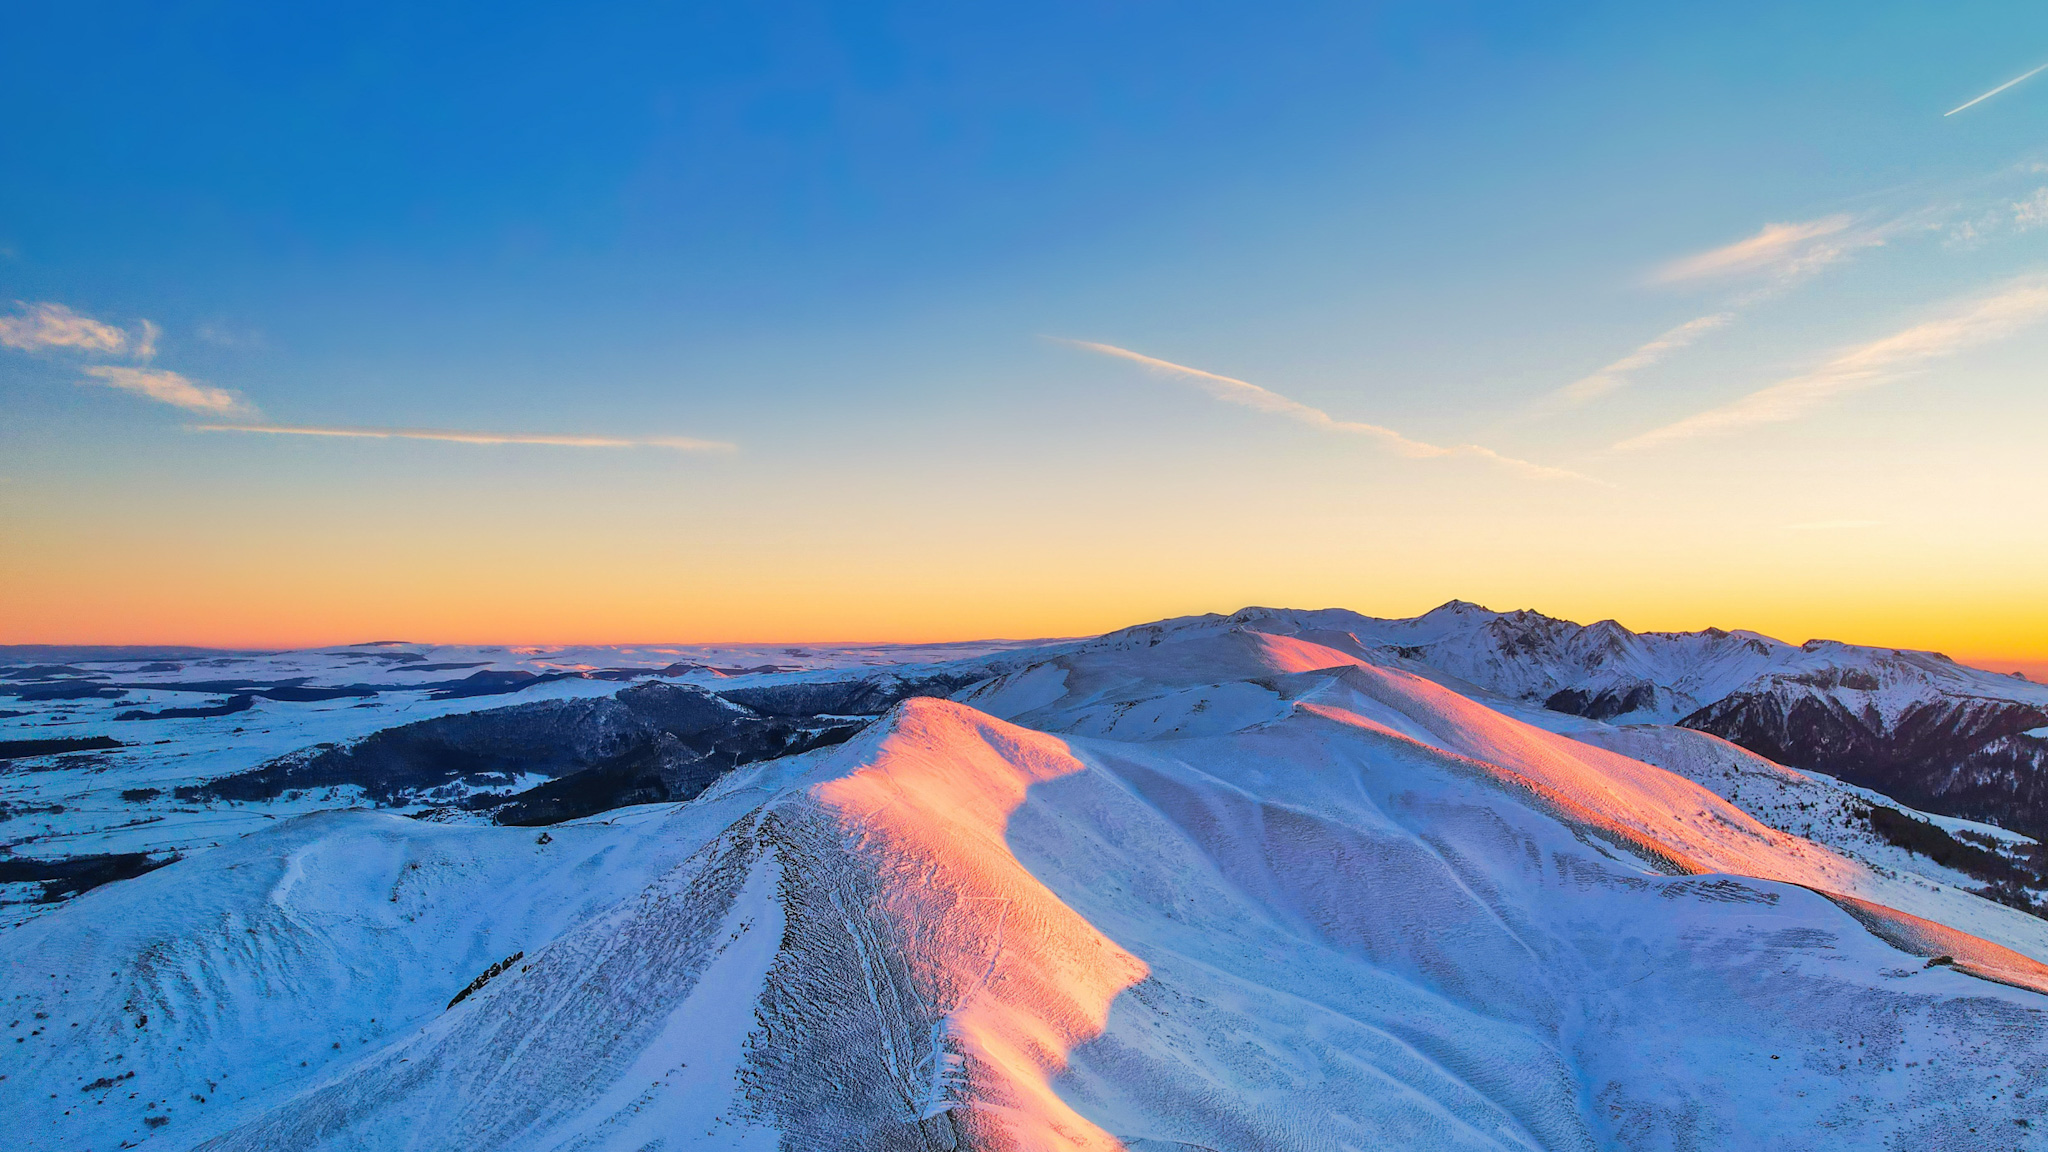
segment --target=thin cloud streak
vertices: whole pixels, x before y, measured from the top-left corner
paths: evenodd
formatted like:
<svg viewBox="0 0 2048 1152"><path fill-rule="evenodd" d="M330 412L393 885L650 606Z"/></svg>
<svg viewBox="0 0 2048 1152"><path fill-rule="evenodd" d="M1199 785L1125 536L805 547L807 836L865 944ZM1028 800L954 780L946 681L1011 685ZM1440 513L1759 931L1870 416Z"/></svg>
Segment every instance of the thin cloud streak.
<svg viewBox="0 0 2048 1152"><path fill-rule="evenodd" d="M1051 336L1053 342L1142 365L1148 369L1185 378L1218 400L1286 418L1323 430L1368 436L1380 441L1402 456L1410 458L1437 458L1464 455L1487 459L1529 476L1548 479L1591 479L1580 474L1511 457L1478 445L1442 446L1412 439L1391 428L1369 423L1337 420L1324 411L1250 382L1159 359L1112 345Z"/></svg>
<svg viewBox="0 0 2048 1152"><path fill-rule="evenodd" d="M188 426L189 430L204 432L230 432L341 438L401 439L485 445L536 445L585 448L618 448L653 447L696 452L737 452L736 444L683 437L617 437L499 433L441 429L253 424L199 424Z"/></svg>
<svg viewBox="0 0 2048 1152"><path fill-rule="evenodd" d="M1816 272L1847 259L1862 249L1881 247L1902 233L1941 230L1950 211L1933 205L1884 220L1860 222L1847 213L1804 222L1765 224L1755 235L1735 243L1670 262L1652 274L1651 283L1672 284L1690 281L1762 276L1766 281L1728 300L1720 311L1681 324L1596 372L1557 390L1531 406L1532 413L1541 414L1575 407L1631 384L1630 374L1653 365L1712 331L1736 320L1756 306L1777 297ZM2041 188L2028 200L2010 202L2012 226L2023 232L2048 220L2048 188ZM2002 214L1962 224L1951 239L1966 244L2004 223Z"/></svg>
<svg viewBox="0 0 2048 1152"><path fill-rule="evenodd" d="M1855 249L1883 243L1879 231L1850 231L1852 217L1842 214L1800 223L1767 223L1755 235L1737 242L1668 263L1651 275L1652 282L1665 284L1767 272L1789 277L1804 275L1836 261Z"/></svg>
<svg viewBox="0 0 2048 1152"><path fill-rule="evenodd" d="M1882 385L1925 368L1935 360L1995 341L2048 317L2048 278L2028 277L1967 305L1951 315L1912 326L1883 339L1847 351L1813 371L1775 384L1732 402L1614 444L1616 451L1633 451L1700 436L1798 419L1838 396Z"/></svg>
<svg viewBox="0 0 2048 1152"><path fill-rule="evenodd" d="M1724 326L1735 319L1735 312L1725 311L1699 317L1672 328L1620 359L1587 376L1552 393L1539 407L1548 410L1578 406L1630 385L1631 374L1658 363L1671 353L1690 345L1707 333Z"/></svg>
<svg viewBox="0 0 2048 1152"><path fill-rule="evenodd" d="M2048 71L2048 62L1977 97L1945 113L1944 118L1951 116L2001 93L2044 71Z"/></svg>
<svg viewBox="0 0 2048 1152"><path fill-rule="evenodd" d="M1857 228L1851 215L1839 214L1800 223L1767 223L1756 234L1741 241L1670 262L1651 274L1651 283L1672 284L1693 281L1765 276L1768 282L1735 297L1720 310L1680 324L1597 371L1559 389L1530 406L1533 413L1544 414L1577 407L1632 384L1631 375L1656 364L1710 332L1735 321L1750 308L1779 295L1799 281L1861 249L1884 245L1889 235L1910 224L1908 218Z"/></svg>
<svg viewBox="0 0 2048 1152"><path fill-rule="evenodd" d="M83 369L85 374L108 386L181 408L220 415L253 413L253 409L232 391L198 383L176 372L120 366L91 366Z"/></svg>

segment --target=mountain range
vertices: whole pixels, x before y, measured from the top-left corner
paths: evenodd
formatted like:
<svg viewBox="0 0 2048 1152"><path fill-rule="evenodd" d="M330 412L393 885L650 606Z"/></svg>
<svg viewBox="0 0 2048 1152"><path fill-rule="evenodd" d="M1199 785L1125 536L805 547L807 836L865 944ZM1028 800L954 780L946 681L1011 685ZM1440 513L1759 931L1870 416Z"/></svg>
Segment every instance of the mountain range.
<svg viewBox="0 0 2048 1152"><path fill-rule="evenodd" d="M1297 612L1251 609L1220 619L1279 633L1349 637L1338 645L1354 652L1391 653L1490 693L1611 724L1672 724L1714 734L1788 766L1827 773L1931 810L1990 821L2039 837L2048 830L2048 730L2048 693L2048 686L1960 665L1940 654L1812 640L1796 646L1752 632L1634 633L1611 620L1583 626L1530 611L1498 613L1456 600L1413 620L1382 620L1342 611ZM1166 626L1201 626L1191 619Z"/></svg>
<svg viewBox="0 0 2048 1152"><path fill-rule="evenodd" d="M270 1149L1319 1149L2042 1148L2048 1116L2048 947L2036 801L2048 689L1919 653L1719 632L1643 634L1454 602L1411 621L1275 608L1163 621L1087 639L918 651L667 652L634 671L631 652L407 648L98 662L47 651L5 673L25 713L5 722L1 865L63 864L126 852L159 866L84 888L2 870L24 902L0 939L12 1051L0 1094L22 1147ZM470 662L487 672L527 672L516 703L360 675L359 668ZM225 679L253 701L233 712L115 719L161 708Z"/></svg>

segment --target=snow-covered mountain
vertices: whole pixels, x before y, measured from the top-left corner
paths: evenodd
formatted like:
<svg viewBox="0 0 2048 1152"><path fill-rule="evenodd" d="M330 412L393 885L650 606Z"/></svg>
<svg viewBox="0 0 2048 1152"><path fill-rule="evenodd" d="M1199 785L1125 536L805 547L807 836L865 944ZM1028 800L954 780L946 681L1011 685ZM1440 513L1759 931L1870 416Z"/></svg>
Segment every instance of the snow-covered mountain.
<svg viewBox="0 0 2048 1152"><path fill-rule="evenodd" d="M849 701L887 711L846 740L720 768L689 801L642 804L542 828L492 824L489 809L427 804L297 814L323 791L360 803L361 784L314 785L315 795L168 800L175 788L320 762L281 753L324 741L383 771L421 771L438 736L394 738L327 701L264 700L268 736L237 760L224 716L142 720L171 744L18 756L0 783L64 775L156 781L165 824L229 819L172 864L96 888L0 931L0 990L12 1023L0 1096L14 1145L40 1149L1130 1149L1140 1152L1259 1149L2041 1148L2048 1104L2048 921L1972 894L1976 879L1888 836L1890 828L2020 861L2027 837L1885 804L1885 798L1669 724L1617 724L1540 707L1542 680L1479 682L1486 658L1453 670L1456 607L1408 622L1260 611L1132 628L1094 640L961 653L883 668L843 661L732 676L660 669L614 709L564 708L605 749L661 748L695 724L814 722ZM378 702L479 719L508 703L378 692ZM622 696L619 683L570 677L523 690L570 702ZM1666 687L1692 696L1713 681L1704 657ZM900 691L974 671L948 700Z"/></svg>
<svg viewBox="0 0 2048 1152"><path fill-rule="evenodd" d="M2032 732L2048 724L2048 686L1957 664L1941 654L1811 640L1797 646L1751 632L1634 633L1611 620L1583 626L1530 611L1497 612L1454 600L1418 618L1385 621L1342 610L1304 611L1247 609L1228 617L1189 618L1152 627L1172 628L1246 626L1323 639L1347 650L1391 653L1492 693L1604 722L1676 724L1714 734L1784 764L1828 773L1937 812L1991 821L2037 836L2048 835L2048 740Z"/></svg>

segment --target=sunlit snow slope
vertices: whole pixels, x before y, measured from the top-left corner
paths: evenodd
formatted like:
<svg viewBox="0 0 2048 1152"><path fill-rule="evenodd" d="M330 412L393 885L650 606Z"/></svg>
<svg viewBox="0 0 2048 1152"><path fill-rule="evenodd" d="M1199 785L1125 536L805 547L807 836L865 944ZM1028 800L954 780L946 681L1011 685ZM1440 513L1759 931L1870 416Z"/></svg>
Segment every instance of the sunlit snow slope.
<svg viewBox="0 0 2048 1152"><path fill-rule="evenodd" d="M302 818L89 894L0 936L12 1037L0 1098L16 1139L31 1148L406 1149L1365 1149L2036 1148L2048 1118L2048 942L2035 919L1962 893L1905 883L1860 859L1762 824L1705 786L1635 758L1534 727L1366 651L1220 624L1120 634L1021 665L947 700L910 699L846 745L737 769L696 799L548 829L445 827L361 811ZM451 1007L474 976L519 957Z"/></svg>

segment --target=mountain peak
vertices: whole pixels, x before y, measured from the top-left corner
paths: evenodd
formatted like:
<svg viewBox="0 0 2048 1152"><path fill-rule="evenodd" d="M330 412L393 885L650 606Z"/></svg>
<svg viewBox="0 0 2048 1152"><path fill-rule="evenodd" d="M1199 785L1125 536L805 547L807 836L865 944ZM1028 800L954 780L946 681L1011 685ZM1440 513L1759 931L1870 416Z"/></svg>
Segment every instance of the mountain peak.
<svg viewBox="0 0 2048 1152"><path fill-rule="evenodd" d="M1458 599L1452 599L1424 614L1417 619L1429 619L1444 615L1459 616L1482 615L1496 615L1490 609L1478 604Z"/></svg>

